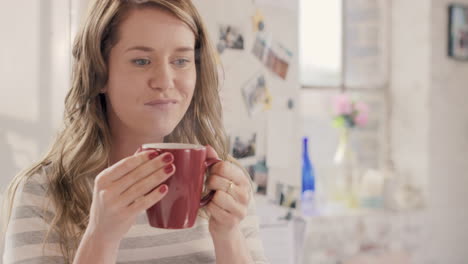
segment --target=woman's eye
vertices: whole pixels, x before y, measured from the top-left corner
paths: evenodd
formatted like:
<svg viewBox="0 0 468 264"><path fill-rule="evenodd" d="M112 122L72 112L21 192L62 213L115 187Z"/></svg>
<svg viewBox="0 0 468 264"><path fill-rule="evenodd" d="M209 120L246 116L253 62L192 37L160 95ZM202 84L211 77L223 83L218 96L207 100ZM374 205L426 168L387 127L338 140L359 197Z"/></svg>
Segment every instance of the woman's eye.
<svg viewBox="0 0 468 264"><path fill-rule="evenodd" d="M134 59L136 60L131 61L135 64L139 66L143 66L147 65L151 63L149 59Z"/></svg>
<svg viewBox="0 0 468 264"><path fill-rule="evenodd" d="M177 66L184 66L188 64L189 62L189 60L185 59L178 59L174 61L174 64Z"/></svg>

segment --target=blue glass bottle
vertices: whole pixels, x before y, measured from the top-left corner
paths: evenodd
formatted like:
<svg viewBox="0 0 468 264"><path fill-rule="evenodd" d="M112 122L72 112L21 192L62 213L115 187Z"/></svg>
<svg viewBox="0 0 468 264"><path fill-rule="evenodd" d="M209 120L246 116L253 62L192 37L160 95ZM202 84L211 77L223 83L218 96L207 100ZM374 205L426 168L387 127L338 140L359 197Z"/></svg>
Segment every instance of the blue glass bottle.
<svg viewBox="0 0 468 264"><path fill-rule="evenodd" d="M302 169L302 189L301 204L302 214L305 216L311 216L317 213L315 201L315 180L314 169L311 160L309 156L308 147L308 138L304 136L303 141L303 146Z"/></svg>

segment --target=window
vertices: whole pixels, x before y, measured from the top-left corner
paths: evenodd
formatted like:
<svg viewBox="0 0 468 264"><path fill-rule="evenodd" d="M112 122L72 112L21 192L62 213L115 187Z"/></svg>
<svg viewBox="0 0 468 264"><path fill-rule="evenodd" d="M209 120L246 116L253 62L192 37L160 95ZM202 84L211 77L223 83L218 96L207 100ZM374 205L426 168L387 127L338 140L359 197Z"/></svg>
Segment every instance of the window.
<svg viewBox="0 0 468 264"><path fill-rule="evenodd" d="M311 88L322 87L360 88L369 88L373 89L382 87L387 84L388 60L388 18L389 2L379 0L362 0L356 1L334 0L300 0L300 70L302 87Z"/></svg>
<svg viewBox="0 0 468 264"><path fill-rule="evenodd" d="M325 86L340 86L342 82L342 10L342 0L300 0L300 52L301 84L304 86L320 87Z"/></svg>

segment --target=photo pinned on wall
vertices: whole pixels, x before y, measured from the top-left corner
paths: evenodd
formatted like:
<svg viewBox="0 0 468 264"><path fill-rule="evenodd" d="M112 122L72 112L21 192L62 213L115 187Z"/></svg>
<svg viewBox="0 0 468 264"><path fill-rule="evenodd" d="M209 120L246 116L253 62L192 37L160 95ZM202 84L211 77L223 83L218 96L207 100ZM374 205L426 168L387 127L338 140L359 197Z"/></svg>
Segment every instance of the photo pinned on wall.
<svg viewBox="0 0 468 264"><path fill-rule="evenodd" d="M468 6L463 5L459 4L453 4L449 6L449 12L448 47L448 55L453 58L459 60L468 60Z"/></svg>
<svg viewBox="0 0 468 264"><path fill-rule="evenodd" d="M256 57L263 63L265 56L265 54L269 48L270 43L269 38L266 37L265 34L258 33L260 34L257 34L254 44L252 52L254 55Z"/></svg>
<svg viewBox="0 0 468 264"><path fill-rule="evenodd" d="M286 184L281 182L277 182L276 184L275 195L275 203L281 206L287 207L290 208L297 208L297 204L299 197L300 191L299 187Z"/></svg>
<svg viewBox="0 0 468 264"><path fill-rule="evenodd" d="M266 157L263 157L257 161L257 163L246 167L246 168L250 175L254 186L254 190L257 194L266 195L268 182L268 168L266 164Z"/></svg>
<svg viewBox="0 0 468 264"><path fill-rule="evenodd" d="M289 70L289 66L293 55L292 52L279 43L271 41L271 37L266 38L266 34L258 33L256 38L252 52L264 65L268 69L277 76L284 80L286 79Z"/></svg>
<svg viewBox="0 0 468 264"><path fill-rule="evenodd" d="M248 111L250 117L262 110L265 111L271 109L271 105L272 97L270 92L267 86L265 77L266 76L262 73L255 75L252 79L247 82L242 89L242 95Z"/></svg>
<svg viewBox="0 0 468 264"><path fill-rule="evenodd" d="M293 54L281 45L276 42L268 51L265 64L267 68L273 72L276 75L285 80L287 76L292 55Z"/></svg>
<svg viewBox="0 0 468 264"><path fill-rule="evenodd" d="M217 49L219 53L220 54L221 54L227 49L239 50L243 50L244 48L244 38L242 34L238 28L230 25L220 25L219 28L219 37L217 45Z"/></svg>
<svg viewBox="0 0 468 264"><path fill-rule="evenodd" d="M242 160L249 159L254 159L256 155L257 139L257 133L251 133L247 135L236 135L231 137L231 153L234 158L239 160L244 166L246 162L242 162ZM249 163L251 164L255 162L255 161L251 162Z"/></svg>

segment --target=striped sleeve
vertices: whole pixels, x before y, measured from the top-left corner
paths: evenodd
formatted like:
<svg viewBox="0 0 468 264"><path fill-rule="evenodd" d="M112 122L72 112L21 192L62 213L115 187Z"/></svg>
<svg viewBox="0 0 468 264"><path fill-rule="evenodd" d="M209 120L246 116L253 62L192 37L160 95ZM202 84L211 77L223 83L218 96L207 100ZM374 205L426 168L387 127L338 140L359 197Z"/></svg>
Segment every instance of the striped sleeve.
<svg viewBox="0 0 468 264"><path fill-rule="evenodd" d="M243 233L246 240L247 246L253 259L256 264L265 264L269 263L264 253L263 243L262 243L259 232L259 226L258 217L256 213L255 202L253 194L250 202L248 210L248 214L245 219L241 223L241 229Z"/></svg>
<svg viewBox="0 0 468 264"><path fill-rule="evenodd" d="M31 177L20 185L15 196L14 200L12 213L5 237L5 249L3 259L3 264L58 264L65 263L64 259L61 253L57 234L52 233L47 237L47 241L45 241L50 222L54 215L54 213L45 209L49 201L46 197L46 190L45 175L36 174Z"/></svg>

